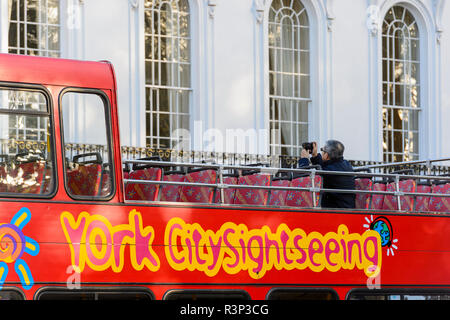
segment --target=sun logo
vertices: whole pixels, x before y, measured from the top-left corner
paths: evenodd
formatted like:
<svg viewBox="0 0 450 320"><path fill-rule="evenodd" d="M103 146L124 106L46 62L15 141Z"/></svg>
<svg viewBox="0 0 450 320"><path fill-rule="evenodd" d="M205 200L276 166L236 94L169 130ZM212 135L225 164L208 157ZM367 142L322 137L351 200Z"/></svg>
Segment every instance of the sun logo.
<svg viewBox="0 0 450 320"><path fill-rule="evenodd" d="M5 282L5 281L9 271L8 264L14 263L14 269L20 280L24 289L28 290L35 284L30 270L26 262L22 258L23 254L26 253L32 256L36 256L39 252L39 246L37 242L23 234L22 230L31 219L30 209L23 208L15 214L10 223L4 224L0 224L0 290Z"/></svg>
<svg viewBox="0 0 450 320"><path fill-rule="evenodd" d="M398 243L398 239L394 239L393 229L391 224L389 220L385 217L379 217L374 220L372 214L370 218L365 217L367 224L362 225L367 229L376 231L380 234L382 247L387 247L387 256L391 255L394 256L394 250L398 250L398 246L396 244Z"/></svg>

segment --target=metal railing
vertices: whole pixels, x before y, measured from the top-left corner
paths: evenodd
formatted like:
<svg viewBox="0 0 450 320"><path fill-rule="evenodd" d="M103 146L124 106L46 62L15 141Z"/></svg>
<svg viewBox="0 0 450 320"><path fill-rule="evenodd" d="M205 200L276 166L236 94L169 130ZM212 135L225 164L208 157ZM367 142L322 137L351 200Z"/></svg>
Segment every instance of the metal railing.
<svg viewBox="0 0 450 320"><path fill-rule="evenodd" d="M205 187L214 188L219 191L220 197L220 203L224 205L224 196L223 191L228 188L235 189L260 189L265 190L308 191L312 193L313 199L316 199L317 194L327 192L337 193L366 194L370 195L377 194L394 196L397 200L398 211L402 211L401 204L401 197L406 196L413 196L416 198L420 196L435 197L450 197L449 194L411 192L404 192L400 190L400 181L403 179L411 179L416 181L429 181L430 184L436 181L450 183L450 176L437 176L406 174L366 173L357 171L353 172L345 172L327 171L319 169L303 169L279 168L267 166L249 166L229 165L209 163L193 163L141 160L125 160L123 163L141 165L148 165L156 167L210 169L218 171L218 178L216 183L181 182L167 181L159 181L128 179L124 179L125 185L129 183L156 185L171 185ZM281 173L302 174L311 178L311 187L260 186L254 185L241 185L227 184L223 182L224 171L228 170L241 171L252 171L268 174L272 176ZM379 178L380 181L391 182L395 182L395 191L364 190L332 189L315 186L314 181L315 175L338 175L372 179ZM427 162L432 162L445 161L449 159L438 159L434 160L427 160ZM372 168L364 167L357 170L369 170ZM316 201L313 201L314 208L318 207Z"/></svg>

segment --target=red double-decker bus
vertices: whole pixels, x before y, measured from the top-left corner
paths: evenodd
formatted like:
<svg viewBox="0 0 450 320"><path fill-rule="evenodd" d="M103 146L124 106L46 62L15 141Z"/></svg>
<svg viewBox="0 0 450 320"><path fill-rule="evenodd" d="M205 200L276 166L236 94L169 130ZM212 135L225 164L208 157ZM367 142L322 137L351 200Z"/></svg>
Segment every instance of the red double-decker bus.
<svg viewBox="0 0 450 320"><path fill-rule="evenodd" d="M107 62L89 62L2 54L0 58L0 280L2 299L228 299L325 299L450 299L450 176L375 172L334 173L356 175L357 209L329 209L320 207L323 171L319 168L297 169L205 163L163 161L156 158L122 160L119 133L116 81L112 65Z"/></svg>

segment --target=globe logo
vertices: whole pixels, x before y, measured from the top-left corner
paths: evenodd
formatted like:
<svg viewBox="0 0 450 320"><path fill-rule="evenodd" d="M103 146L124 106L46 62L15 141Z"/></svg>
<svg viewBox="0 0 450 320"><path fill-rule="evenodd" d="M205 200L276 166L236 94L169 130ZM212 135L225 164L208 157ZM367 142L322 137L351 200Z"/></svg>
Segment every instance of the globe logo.
<svg viewBox="0 0 450 320"><path fill-rule="evenodd" d="M367 223L363 225L365 228L376 231L380 236L381 243L382 247L387 247L387 256L391 255L394 256L394 250L397 250L398 248L396 244L398 243L398 239L394 239L393 229L391 223L387 218L382 216L377 218L374 220L373 216L370 216L370 220L367 216L365 219Z"/></svg>
<svg viewBox="0 0 450 320"><path fill-rule="evenodd" d="M390 239L391 233L388 226L385 221L381 220L379 220L374 223L372 228L371 229L378 232L380 234L381 238L381 245L384 247L390 245Z"/></svg>

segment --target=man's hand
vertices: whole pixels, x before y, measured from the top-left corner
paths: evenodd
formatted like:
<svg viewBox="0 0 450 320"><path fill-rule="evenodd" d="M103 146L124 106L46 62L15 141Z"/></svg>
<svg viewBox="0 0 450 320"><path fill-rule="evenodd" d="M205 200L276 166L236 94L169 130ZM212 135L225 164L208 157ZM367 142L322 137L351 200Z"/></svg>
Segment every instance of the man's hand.
<svg viewBox="0 0 450 320"><path fill-rule="evenodd" d="M317 142L312 142L313 147L312 154L313 157L316 157L318 154Z"/></svg>
<svg viewBox="0 0 450 320"><path fill-rule="evenodd" d="M309 152L307 150L303 149L302 148L301 154L301 158L305 158L309 159Z"/></svg>

